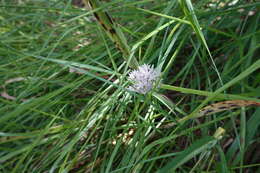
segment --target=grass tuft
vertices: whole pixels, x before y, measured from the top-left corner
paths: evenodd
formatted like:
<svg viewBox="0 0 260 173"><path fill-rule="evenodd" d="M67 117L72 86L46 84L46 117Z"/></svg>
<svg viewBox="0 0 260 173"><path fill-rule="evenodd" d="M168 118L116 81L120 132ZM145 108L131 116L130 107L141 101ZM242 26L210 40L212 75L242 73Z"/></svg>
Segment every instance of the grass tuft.
<svg viewBox="0 0 260 173"><path fill-rule="evenodd" d="M175 1L157 0L109 1L87 0L48 0L0 0L0 156L0 172L14 173L19 172L103 172L107 173L128 172L260 172L259 147L259 122L260 77L259 42L260 36L259 14L260 3L252 0L246 1L238 0L203 0L199 1L183 0ZM128 91L129 82L127 78L130 71L143 64L151 64L161 70L161 84L152 92L144 95ZM207 116L197 115L203 108L234 100L249 104L236 106L236 109L223 108L224 111L217 111Z"/></svg>

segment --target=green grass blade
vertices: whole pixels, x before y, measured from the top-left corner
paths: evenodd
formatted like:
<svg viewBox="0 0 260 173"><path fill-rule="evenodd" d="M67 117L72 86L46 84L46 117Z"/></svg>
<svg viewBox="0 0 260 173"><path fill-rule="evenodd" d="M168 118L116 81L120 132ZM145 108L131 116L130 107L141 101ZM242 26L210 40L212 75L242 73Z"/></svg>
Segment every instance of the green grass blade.
<svg viewBox="0 0 260 173"><path fill-rule="evenodd" d="M204 151L206 151L212 148L213 147L212 144L216 142L216 139L212 137L208 136L209 137L205 137L195 142L185 150L179 155L177 156L169 162L159 171L157 172L160 173L173 172L182 165L193 158L194 157Z"/></svg>

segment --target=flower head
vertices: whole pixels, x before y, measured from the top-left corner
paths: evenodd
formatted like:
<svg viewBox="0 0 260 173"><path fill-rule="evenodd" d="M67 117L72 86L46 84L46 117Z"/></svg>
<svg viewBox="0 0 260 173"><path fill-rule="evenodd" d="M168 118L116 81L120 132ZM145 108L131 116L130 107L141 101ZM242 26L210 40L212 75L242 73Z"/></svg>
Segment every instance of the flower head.
<svg viewBox="0 0 260 173"><path fill-rule="evenodd" d="M143 94L145 94L151 90L153 89L154 85L159 78L160 76L160 72L158 69L154 69L153 66L152 66L145 64L140 66L139 66L137 70L133 70L133 71L129 73L129 75L128 79L133 82L133 85L128 88L129 90Z"/></svg>

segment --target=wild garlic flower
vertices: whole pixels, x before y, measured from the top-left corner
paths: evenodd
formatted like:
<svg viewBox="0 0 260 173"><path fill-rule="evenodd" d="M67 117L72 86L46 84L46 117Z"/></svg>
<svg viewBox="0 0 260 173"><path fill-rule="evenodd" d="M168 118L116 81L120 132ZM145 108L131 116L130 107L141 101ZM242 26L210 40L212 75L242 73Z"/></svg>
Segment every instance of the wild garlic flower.
<svg viewBox="0 0 260 173"><path fill-rule="evenodd" d="M153 66L147 65L149 64L146 64L139 66L137 70L133 70L133 71L129 73L129 76L128 78L132 83L133 81L133 85L127 88L130 90L138 93L145 94L151 90L152 90L154 86L157 82L159 78L161 73L160 72L158 69L154 69Z"/></svg>

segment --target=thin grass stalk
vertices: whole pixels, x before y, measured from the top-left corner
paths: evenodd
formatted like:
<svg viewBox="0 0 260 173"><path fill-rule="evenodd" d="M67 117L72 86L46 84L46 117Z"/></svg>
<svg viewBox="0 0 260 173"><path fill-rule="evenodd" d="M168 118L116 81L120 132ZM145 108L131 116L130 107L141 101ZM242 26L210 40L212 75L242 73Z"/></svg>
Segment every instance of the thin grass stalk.
<svg viewBox="0 0 260 173"><path fill-rule="evenodd" d="M138 63L135 57L130 56L131 50L130 52L130 47L129 47L125 36L120 28L117 23L114 22L114 21L107 12L103 11L102 7L101 9L101 4L96 0L83 0L83 1L86 6L90 6L95 12L93 12L93 14L95 17L97 21L104 30L111 40L112 40L116 47L122 54L126 62L130 61L129 64L129 66L133 68L137 68L138 67Z"/></svg>

